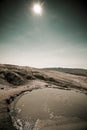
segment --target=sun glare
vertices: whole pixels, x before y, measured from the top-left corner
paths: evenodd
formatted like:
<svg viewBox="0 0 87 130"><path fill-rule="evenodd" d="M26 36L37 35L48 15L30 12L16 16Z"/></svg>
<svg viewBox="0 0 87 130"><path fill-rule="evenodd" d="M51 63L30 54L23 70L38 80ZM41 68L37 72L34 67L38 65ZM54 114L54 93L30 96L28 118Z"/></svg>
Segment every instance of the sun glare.
<svg viewBox="0 0 87 130"><path fill-rule="evenodd" d="M41 15L42 11L42 8L40 4L34 4L33 9L35 13Z"/></svg>

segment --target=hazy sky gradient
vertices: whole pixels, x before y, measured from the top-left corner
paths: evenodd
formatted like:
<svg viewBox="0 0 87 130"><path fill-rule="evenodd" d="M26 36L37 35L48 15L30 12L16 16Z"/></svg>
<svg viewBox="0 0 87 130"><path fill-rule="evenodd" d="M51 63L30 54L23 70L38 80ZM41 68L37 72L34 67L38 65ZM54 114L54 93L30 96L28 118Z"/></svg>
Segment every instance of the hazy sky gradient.
<svg viewBox="0 0 87 130"><path fill-rule="evenodd" d="M83 68L87 68L87 22L86 7L85 0L54 0L56 1L50 0L44 0L43 11L42 16L37 16L32 10L32 8L33 0L3 0L1 1L0 2L0 63L14 64L23 65L28 65L34 67L64 67Z"/></svg>

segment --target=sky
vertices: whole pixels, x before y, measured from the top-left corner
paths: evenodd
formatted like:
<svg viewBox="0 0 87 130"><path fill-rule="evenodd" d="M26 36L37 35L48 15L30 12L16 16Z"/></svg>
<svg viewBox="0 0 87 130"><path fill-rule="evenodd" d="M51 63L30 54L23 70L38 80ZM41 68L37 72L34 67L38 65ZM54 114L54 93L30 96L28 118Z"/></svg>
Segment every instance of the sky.
<svg viewBox="0 0 87 130"><path fill-rule="evenodd" d="M42 6L42 14L41 16L34 13L33 8L33 4L38 2L36 1L38 0L0 0L0 63L3 64L11 64L35 67L38 68L51 67L55 67L76 68L86 68L87 70L87 27L86 0L39 0Z"/></svg>

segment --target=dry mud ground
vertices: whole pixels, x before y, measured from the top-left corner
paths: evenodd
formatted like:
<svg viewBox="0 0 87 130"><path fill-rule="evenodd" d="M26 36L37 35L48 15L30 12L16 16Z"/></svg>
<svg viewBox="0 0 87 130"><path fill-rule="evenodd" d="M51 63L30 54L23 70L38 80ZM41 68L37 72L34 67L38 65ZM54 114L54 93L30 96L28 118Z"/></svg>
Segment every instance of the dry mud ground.
<svg viewBox="0 0 87 130"><path fill-rule="evenodd" d="M1 63L0 68L0 130L17 130L13 127L11 119L9 115L10 107L11 102L15 100L15 98L24 92L33 90L34 89L44 88L48 87L53 88L57 88L69 90L74 89L83 93L87 94L87 78L86 76L74 75L66 73L54 71L46 70L42 70L29 67L16 66L12 65L2 65Z"/></svg>

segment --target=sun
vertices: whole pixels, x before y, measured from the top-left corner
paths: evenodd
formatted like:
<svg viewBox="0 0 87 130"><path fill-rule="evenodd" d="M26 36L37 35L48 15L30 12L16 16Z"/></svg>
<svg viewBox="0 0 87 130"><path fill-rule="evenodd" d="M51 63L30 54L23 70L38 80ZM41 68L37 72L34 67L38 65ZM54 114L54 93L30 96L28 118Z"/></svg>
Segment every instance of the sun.
<svg viewBox="0 0 87 130"><path fill-rule="evenodd" d="M42 13L42 6L38 3L36 4L35 5L34 3L33 10L36 14L41 15Z"/></svg>

